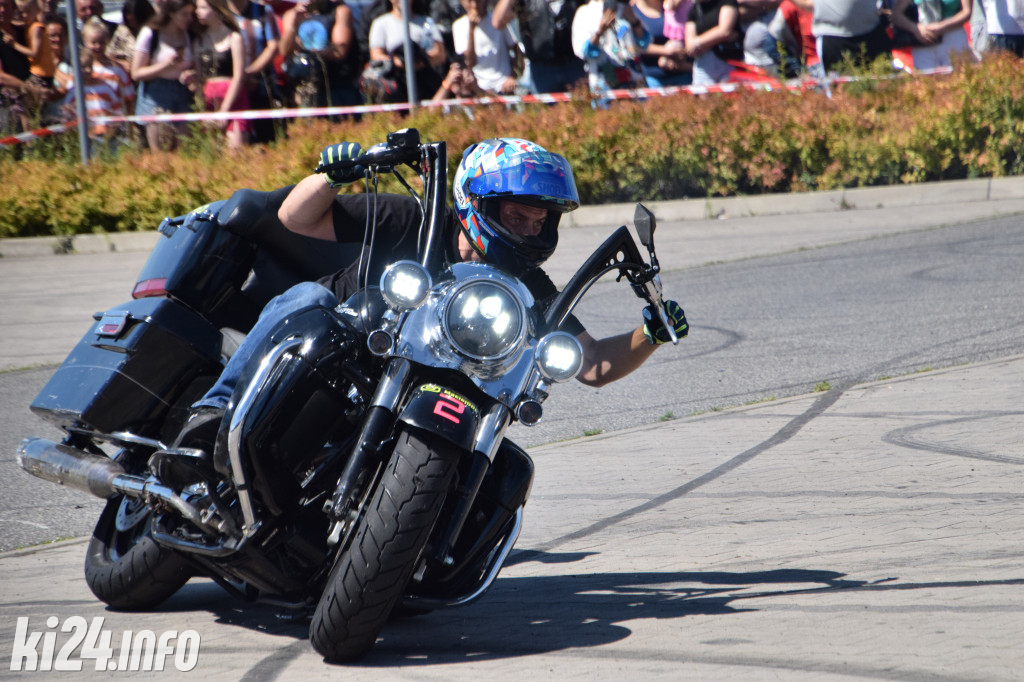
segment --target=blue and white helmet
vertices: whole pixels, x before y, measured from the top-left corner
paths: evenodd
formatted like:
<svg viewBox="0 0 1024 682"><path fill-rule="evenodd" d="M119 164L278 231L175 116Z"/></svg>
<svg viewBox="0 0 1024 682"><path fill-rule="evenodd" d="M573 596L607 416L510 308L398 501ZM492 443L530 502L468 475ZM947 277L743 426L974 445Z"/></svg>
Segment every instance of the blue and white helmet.
<svg viewBox="0 0 1024 682"><path fill-rule="evenodd" d="M490 263L518 275L540 265L554 252L558 238L557 227L561 214L579 208L579 199L572 172L566 159L526 140L514 138L497 138L483 141L466 149L453 181L453 193L461 228L474 248ZM499 204L504 199L548 210L548 216L540 233L535 236L518 236L502 226L499 220Z"/></svg>

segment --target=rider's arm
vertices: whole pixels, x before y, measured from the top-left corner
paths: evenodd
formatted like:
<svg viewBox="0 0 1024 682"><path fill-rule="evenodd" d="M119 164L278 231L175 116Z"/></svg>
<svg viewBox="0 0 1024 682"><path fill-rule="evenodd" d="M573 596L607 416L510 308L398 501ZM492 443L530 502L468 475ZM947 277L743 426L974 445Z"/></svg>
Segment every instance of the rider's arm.
<svg viewBox="0 0 1024 682"><path fill-rule="evenodd" d="M651 355L657 347L646 340L642 325L631 332L598 340L593 338L588 332L583 331L576 336L583 349L583 361L581 370L577 377L580 382L592 386L599 387L625 377L640 367Z"/></svg>
<svg viewBox="0 0 1024 682"><path fill-rule="evenodd" d="M331 187L325 180L323 175L315 174L307 177L295 185L282 204L278 212L278 218L287 229L298 234L324 240L337 241L333 221L333 205L340 189Z"/></svg>

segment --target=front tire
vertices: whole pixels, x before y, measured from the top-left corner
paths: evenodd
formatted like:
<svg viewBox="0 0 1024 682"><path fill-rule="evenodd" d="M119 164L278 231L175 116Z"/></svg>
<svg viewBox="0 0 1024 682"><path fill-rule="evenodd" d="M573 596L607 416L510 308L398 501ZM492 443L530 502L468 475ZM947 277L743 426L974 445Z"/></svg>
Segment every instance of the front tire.
<svg viewBox="0 0 1024 682"><path fill-rule="evenodd" d="M314 649L330 661L351 661L362 657L370 650L409 581L438 516L455 469L455 462L449 442L423 432L404 430L399 434L392 456L347 552L340 558L332 571L311 621L310 638Z"/></svg>
<svg viewBox="0 0 1024 682"><path fill-rule="evenodd" d="M182 556L156 543L149 531L152 511L139 501L119 496L109 500L98 521L89 544L85 564L85 578L94 595L114 609L128 611L139 611L151 609L169 598L185 584L190 576L188 563Z"/></svg>

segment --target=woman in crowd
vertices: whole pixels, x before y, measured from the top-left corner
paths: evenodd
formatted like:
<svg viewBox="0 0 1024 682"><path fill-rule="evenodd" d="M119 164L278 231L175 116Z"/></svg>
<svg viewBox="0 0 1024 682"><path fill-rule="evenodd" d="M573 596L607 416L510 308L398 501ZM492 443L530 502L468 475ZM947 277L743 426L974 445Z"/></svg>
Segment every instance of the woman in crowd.
<svg viewBox="0 0 1024 682"><path fill-rule="evenodd" d="M686 24L686 50L693 59L693 85L703 85L727 82L732 71L732 67L727 60L743 61L744 57L742 46L739 42L739 14L737 0L696 0L691 7Z"/></svg>
<svg viewBox="0 0 1024 682"><path fill-rule="evenodd" d="M107 49L107 56L113 59L130 71L132 59L134 53L136 38L139 32L154 16L155 11L149 0L125 0L122 6L122 23L118 25L113 34Z"/></svg>
<svg viewBox="0 0 1024 682"><path fill-rule="evenodd" d="M950 66L953 53L967 52L970 48L964 26L971 16L973 5L972 0L895 0L892 12L892 20L894 25L910 33L920 44L911 48L914 70L924 70ZM911 3L915 3L918 11L918 20L916 24L906 16L906 11Z"/></svg>
<svg viewBox="0 0 1024 682"><path fill-rule="evenodd" d="M47 37L45 25L37 0L15 0L24 23L25 43L14 42L12 46L28 58L30 69L30 79L33 84L48 89L53 89L57 60L52 51L51 44Z"/></svg>
<svg viewBox="0 0 1024 682"><path fill-rule="evenodd" d="M31 74L28 58L14 47L14 43L21 43L21 29L14 24L16 9L14 0L0 0L0 131L13 132L29 128L31 124L31 113L37 109L47 97L49 90L29 82Z"/></svg>
<svg viewBox="0 0 1024 682"><path fill-rule="evenodd" d="M686 52L683 34L679 39L671 38L667 35L665 26L670 16L669 3L662 3L657 0L632 0L634 14L651 36L651 43L642 51L641 58L644 73L649 87L659 87L685 85L691 83L692 73L692 63ZM680 0L674 11L682 14L685 31L685 17L689 11L690 3L686 0Z"/></svg>
<svg viewBox="0 0 1024 682"><path fill-rule="evenodd" d="M194 0L163 0L159 5L155 16L138 34L131 67L131 77L140 85L135 115L144 116L171 113L186 113L194 110L194 94L186 84L193 75L194 59L189 31L194 17ZM181 123L167 124L152 122L146 124L146 138L150 149L171 149L176 148L178 136L187 134L187 127Z"/></svg>
<svg viewBox="0 0 1024 682"><path fill-rule="evenodd" d="M196 66L194 88L202 93L206 110L220 112L248 110L249 99L245 81L246 56L242 35L234 15L228 7L226 0L197 0L195 11L198 31L193 43ZM225 131L229 148L238 148L248 143L249 122L241 119L213 121L211 125Z"/></svg>

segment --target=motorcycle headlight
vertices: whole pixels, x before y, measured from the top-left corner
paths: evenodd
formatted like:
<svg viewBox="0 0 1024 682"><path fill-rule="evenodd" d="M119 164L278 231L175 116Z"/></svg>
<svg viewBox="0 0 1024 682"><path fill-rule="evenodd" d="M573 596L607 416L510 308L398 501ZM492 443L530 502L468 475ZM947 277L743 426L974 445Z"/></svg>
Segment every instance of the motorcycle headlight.
<svg viewBox="0 0 1024 682"><path fill-rule="evenodd" d="M513 352L521 341L524 325L524 313L521 303L512 293L503 287L490 282L474 282L458 290L447 303L443 318L443 326L445 333L458 351L467 356L478 359L488 359L505 356Z"/></svg>
<svg viewBox="0 0 1024 682"><path fill-rule="evenodd" d="M576 338L565 332L555 332L542 338L538 344L535 353L535 360L538 368L543 376L551 381L560 382L574 378L581 368L583 359L582 347Z"/></svg>
<svg viewBox="0 0 1024 682"><path fill-rule="evenodd" d="M424 268L418 263L408 260L395 262L387 268L381 278L381 293L388 305L398 310L409 310L414 309L421 305L426 298L431 287L431 278Z"/></svg>

